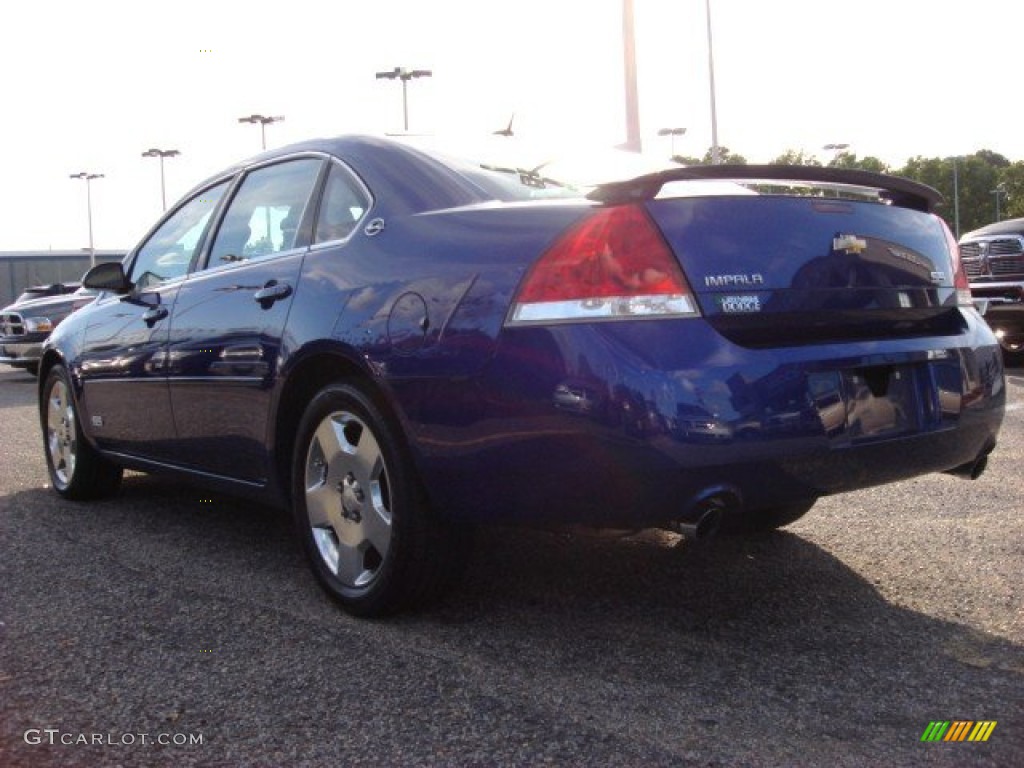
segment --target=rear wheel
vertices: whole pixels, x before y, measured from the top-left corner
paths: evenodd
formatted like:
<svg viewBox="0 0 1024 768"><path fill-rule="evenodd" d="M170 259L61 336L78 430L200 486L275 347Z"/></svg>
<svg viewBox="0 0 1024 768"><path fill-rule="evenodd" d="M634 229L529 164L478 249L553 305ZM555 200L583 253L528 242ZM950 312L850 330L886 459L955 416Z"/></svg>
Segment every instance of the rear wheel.
<svg viewBox="0 0 1024 768"><path fill-rule="evenodd" d="M48 472L54 489L65 498L80 500L99 498L111 495L119 488L123 472L122 468L106 460L83 436L69 377L64 366L55 365L49 372L45 381L40 402L40 413L43 431Z"/></svg>
<svg viewBox="0 0 1024 768"><path fill-rule="evenodd" d="M351 613L362 616L379 616L425 602L439 595L457 576L465 559L464 533L432 512L420 489L397 429L360 387L349 383L336 383L323 388L311 401L300 422L293 459L293 507L298 531L316 577L332 597Z"/></svg>
<svg viewBox="0 0 1024 768"><path fill-rule="evenodd" d="M723 521L721 529L723 533L738 535L766 532L779 528L799 520L813 507L815 500L796 503L755 510L748 510L741 514L728 517Z"/></svg>

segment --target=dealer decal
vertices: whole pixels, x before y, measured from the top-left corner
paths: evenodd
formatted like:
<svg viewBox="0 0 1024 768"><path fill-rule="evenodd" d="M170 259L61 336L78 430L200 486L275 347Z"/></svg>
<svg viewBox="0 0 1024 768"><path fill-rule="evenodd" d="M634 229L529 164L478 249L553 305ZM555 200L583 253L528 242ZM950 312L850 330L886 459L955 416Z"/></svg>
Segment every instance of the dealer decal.
<svg viewBox="0 0 1024 768"><path fill-rule="evenodd" d="M716 297L716 301L719 305L722 313L753 313L760 312L762 308L759 295L726 295Z"/></svg>

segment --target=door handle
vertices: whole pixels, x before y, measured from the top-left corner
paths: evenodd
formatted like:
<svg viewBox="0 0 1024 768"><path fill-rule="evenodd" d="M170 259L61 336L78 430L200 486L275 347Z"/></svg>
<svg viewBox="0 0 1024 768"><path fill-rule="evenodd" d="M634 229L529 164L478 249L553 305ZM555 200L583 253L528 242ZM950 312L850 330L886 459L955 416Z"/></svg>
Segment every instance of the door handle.
<svg viewBox="0 0 1024 768"><path fill-rule="evenodd" d="M278 283L272 280L265 285L265 287L255 293L253 298L265 309L269 309L273 303L289 296L292 291L291 286L285 283Z"/></svg>
<svg viewBox="0 0 1024 768"><path fill-rule="evenodd" d="M161 306L157 306L146 311L142 316L142 320L151 328L155 325L155 323L167 317L169 313L167 308Z"/></svg>

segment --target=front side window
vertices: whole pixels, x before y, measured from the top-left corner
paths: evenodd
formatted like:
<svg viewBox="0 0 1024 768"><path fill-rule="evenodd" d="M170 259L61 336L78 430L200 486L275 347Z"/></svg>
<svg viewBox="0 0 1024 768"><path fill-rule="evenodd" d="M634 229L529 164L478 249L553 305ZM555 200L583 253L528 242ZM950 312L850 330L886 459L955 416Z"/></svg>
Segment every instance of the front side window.
<svg viewBox="0 0 1024 768"><path fill-rule="evenodd" d="M302 158L258 169L249 173L228 208L213 244L208 266L212 267L269 256L296 247L296 235L323 161L313 158Z"/></svg>
<svg viewBox="0 0 1024 768"><path fill-rule="evenodd" d="M332 164L328 178L315 233L314 243L330 242L347 238L369 207L370 203L368 196L352 175L337 164Z"/></svg>
<svg viewBox="0 0 1024 768"><path fill-rule="evenodd" d="M184 276L189 268L209 219L228 186L228 182L223 182L192 198L167 219L138 251L131 270L130 278L138 289L146 289L168 280Z"/></svg>

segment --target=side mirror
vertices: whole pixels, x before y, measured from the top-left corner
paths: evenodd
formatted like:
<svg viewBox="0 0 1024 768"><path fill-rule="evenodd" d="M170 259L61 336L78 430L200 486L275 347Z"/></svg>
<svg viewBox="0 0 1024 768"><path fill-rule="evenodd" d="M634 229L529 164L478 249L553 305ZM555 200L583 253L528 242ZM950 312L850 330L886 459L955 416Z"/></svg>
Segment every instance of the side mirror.
<svg viewBox="0 0 1024 768"><path fill-rule="evenodd" d="M84 276L81 284L85 287L96 290L112 291L118 293L125 293L132 287L124 271L123 266L120 262L110 262L94 265Z"/></svg>

